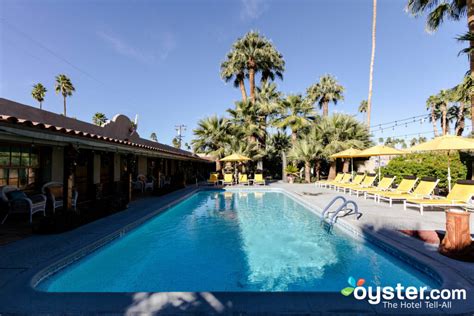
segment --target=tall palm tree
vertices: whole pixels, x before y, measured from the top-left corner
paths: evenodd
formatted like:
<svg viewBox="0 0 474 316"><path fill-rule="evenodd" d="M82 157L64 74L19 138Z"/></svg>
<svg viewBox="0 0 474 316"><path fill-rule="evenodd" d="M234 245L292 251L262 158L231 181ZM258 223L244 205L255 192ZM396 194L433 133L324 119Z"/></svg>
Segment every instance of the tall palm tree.
<svg viewBox="0 0 474 316"><path fill-rule="evenodd" d="M233 80L234 87L239 87L242 97L242 101L245 102L247 101L247 94L245 84L244 82L245 78L245 68L246 62L243 58L242 54L238 54L235 50L231 50L226 56L226 60L221 63L221 77L227 82Z"/></svg>
<svg viewBox="0 0 474 316"><path fill-rule="evenodd" d="M304 138L294 143L289 155L290 158L296 161L304 162L305 176L305 181L310 184L311 181L311 162L320 157L323 151L323 147L319 143L311 141L310 139Z"/></svg>
<svg viewBox="0 0 474 316"><path fill-rule="evenodd" d="M152 132L150 136L150 139L153 141L157 142L158 141L157 136L155 132Z"/></svg>
<svg viewBox="0 0 474 316"><path fill-rule="evenodd" d="M61 94L63 97L63 107L64 113L63 111L64 116L67 116L67 112L66 99L68 96L72 96L72 95L75 90L75 89L71 81L66 75L62 74L58 75L56 78L55 90L57 94Z"/></svg>
<svg viewBox="0 0 474 316"><path fill-rule="evenodd" d="M438 0L408 0L406 11L417 17L425 13L428 13L426 26L427 30L431 32L436 31L446 18L447 19L457 21L465 17L466 15L467 19L468 32L457 39L469 42L469 49L463 50L468 54L470 62L470 76L474 78L474 2L470 0L446 0L442 1ZM471 114L474 114L474 95L470 95L471 110ZM474 127L474 115L471 115L471 123Z"/></svg>
<svg viewBox="0 0 474 316"><path fill-rule="evenodd" d="M338 83L334 77L328 74L321 77L319 82L311 86L307 89L307 93L309 100L313 103L318 102L320 109L322 109L324 117L328 116L328 108L330 101L337 105L337 101L344 100L343 91L344 93L344 87Z"/></svg>
<svg viewBox="0 0 474 316"><path fill-rule="evenodd" d="M255 77L258 72L262 72L262 80L265 81L274 78L275 76L282 77L285 63L283 57L269 40L255 31L249 31L244 37L237 40L233 46L236 56L235 58L240 61L245 60L245 72L249 79L250 100L255 104L256 98L256 92Z"/></svg>
<svg viewBox="0 0 474 316"><path fill-rule="evenodd" d="M280 103L279 108L280 116L273 122L276 127L284 129L288 128L292 131L291 137L292 145L296 142L298 136L298 132L302 130L311 126L311 123L315 116L313 106L299 95L288 95L287 98Z"/></svg>
<svg viewBox="0 0 474 316"><path fill-rule="evenodd" d="M39 102L39 108L42 109L42 103L44 100L47 89L40 83L36 83L38 84L34 85L31 93L32 97Z"/></svg>
<svg viewBox="0 0 474 316"><path fill-rule="evenodd" d="M102 126L107 122L107 118L105 114L103 113L97 112L97 114L96 112L92 118L93 123L98 126Z"/></svg>
<svg viewBox="0 0 474 316"><path fill-rule="evenodd" d="M280 156L282 161L282 179L285 183L287 180L287 176L285 171L287 166L287 153L290 147L290 139L287 134L280 131L276 132L278 133L272 135L269 142L269 151L273 151L277 152Z"/></svg>
<svg viewBox="0 0 474 316"><path fill-rule="evenodd" d="M455 135L461 136L464 130L465 126L465 118L471 116L471 111L470 107L465 106L470 103L470 99L473 93L473 82L471 76L466 75L461 83L451 89L453 100L456 104L451 106L448 111L448 120L455 120Z"/></svg>
<svg viewBox="0 0 474 316"><path fill-rule="evenodd" d="M449 123L448 116L449 104L454 101L453 100L453 95L452 91L446 90L442 90L437 94L437 98L439 103L438 107L441 113L441 120L442 134L444 135L449 134Z"/></svg>
<svg viewBox="0 0 474 316"><path fill-rule="evenodd" d="M430 116L430 120L432 124L433 128L434 136L435 137L439 136L437 125L437 122L439 118L439 110L440 102L437 96L433 95L428 98L426 102L426 106L427 110L429 110L431 114Z"/></svg>
<svg viewBox="0 0 474 316"><path fill-rule="evenodd" d="M193 132L195 137L192 141L194 151L198 153L204 153L213 157L216 159L216 169L220 171L221 167L219 159L223 157L225 153L225 147L231 137L230 129L231 125L229 120L225 118L220 118L216 116L212 116L201 120L198 123L198 127Z"/></svg>
<svg viewBox="0 0 474 316"><path fill-rule="evenodd" d="M372 25L372 41L371 56L369 72L369 89L367 103L367 119L366 124L370 131L371 112L372 106L373 73L374 69L375 54L376 40L376 28L377 4L377 0L373 0L373 4Z"/></svg>

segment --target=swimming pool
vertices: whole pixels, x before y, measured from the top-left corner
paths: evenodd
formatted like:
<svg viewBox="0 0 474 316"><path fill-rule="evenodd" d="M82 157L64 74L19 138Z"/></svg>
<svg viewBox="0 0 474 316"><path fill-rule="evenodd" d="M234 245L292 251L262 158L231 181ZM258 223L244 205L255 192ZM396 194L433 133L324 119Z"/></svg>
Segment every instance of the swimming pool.
<svg viewBox="0 0 474 316"><path fill-rule="evenodd" d="M346 286L348 277L364 278L367 285L405 285L438 287L435 281L407 264L368 242L337 229L329 234L320 224L320 218L289 195L276 191L231 191L213 190L199 192L126 234L69 266L40 283L37 288L49 292L157 292L242 291L339 291Z"/></svg>

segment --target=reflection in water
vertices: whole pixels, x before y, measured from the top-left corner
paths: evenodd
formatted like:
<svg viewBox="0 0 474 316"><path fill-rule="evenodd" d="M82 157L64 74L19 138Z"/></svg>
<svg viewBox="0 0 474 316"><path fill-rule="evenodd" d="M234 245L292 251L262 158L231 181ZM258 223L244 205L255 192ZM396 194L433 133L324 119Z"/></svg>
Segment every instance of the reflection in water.
<svg viewBox="0 0 474 316"><path fill-rule="evenodd" d="M300 285L314 284L316 280L321 278L324 274L326 266L337 263L338 259L333 246L327 239L321 238L320 231L308 229L308 225L314 224L307 221L302 214L295 209L298 205L284 196L284 202L280 199L276 199L271 195L265 195L261 192L254 192L247 200L238 199L238 218L244 250L249 268L246 287L255 287L264 290L284 291L289 289L298 290ZM275 217L279 217L281 219L275 222ZM287 206L282 208L282 204Z"/></svg>

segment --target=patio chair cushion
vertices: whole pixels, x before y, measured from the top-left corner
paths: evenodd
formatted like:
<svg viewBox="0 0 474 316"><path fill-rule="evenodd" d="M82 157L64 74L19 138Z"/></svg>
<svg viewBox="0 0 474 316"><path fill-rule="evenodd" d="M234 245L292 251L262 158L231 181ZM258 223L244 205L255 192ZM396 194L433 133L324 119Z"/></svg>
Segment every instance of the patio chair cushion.
<svg viewBox="0 0 474 316"><path fill-rule="evenodd" d="M52 186L47 188L50 194L54 196L56 200L58 200L62 199L63 194L63 190L62 186Z"/></svg>
<svg viewBox="0 0 474 316"><path fill-rule="evenodd" d="M10 201L23 198L26 198L27 196L23 191L17 190L12 190L14 191L7 192L6 195L7 197Z"/></svg>

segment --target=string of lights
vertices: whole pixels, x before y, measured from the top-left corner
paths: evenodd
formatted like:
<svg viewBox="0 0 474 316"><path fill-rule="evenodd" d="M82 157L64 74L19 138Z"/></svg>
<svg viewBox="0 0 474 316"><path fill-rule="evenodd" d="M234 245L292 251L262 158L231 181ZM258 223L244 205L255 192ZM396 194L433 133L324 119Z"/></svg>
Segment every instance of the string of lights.
<svg viewBox="0 0 474 316"><path fill-rule="evenodd" d="M384 123L371 126L371 130L383 133L386 130L395 130L395 128L404 127L402 128L407 128L410 126L408 125L417 124L423 125L424 123L429 121L430 115L428 114L423 114L425 115L420 115L414 116L407 118Z"/></svg>
<svg viewBox="0 0 474 316"><path fill-rule="evenodd" d="M411 136L416 136L420 137L423 135L431 134L434 135L433 129L428 131L417 132L395 135L389 135L385 136L385 135L378 137L380 138L387 139L389 138L394 139L398 139L402 138L406 139ZM470 125L466 125L464 128L464 133L473 131L472 130L472 126ZM452 127L450 133L452 133L453 132Z"/></svg>

